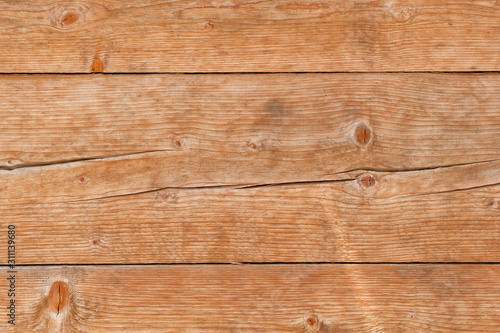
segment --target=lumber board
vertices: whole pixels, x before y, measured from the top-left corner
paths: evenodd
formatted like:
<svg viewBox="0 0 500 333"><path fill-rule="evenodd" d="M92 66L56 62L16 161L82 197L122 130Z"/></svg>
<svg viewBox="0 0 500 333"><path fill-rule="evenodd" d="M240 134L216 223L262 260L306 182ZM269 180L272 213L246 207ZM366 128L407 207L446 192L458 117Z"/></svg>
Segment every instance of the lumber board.
<svg viewBox="0 0 500 333"><path fill-rule="evenodd" d="M133 72L138 73L171 72L294 72L387 71L500 71L500 4L493 0L411 0L407 1L387 0L374 1L312 0L299 1L291 0L256 1L236 0L148 1L144 0L60 1L33 0L29 2L3 1L0 8L0 73L44 73Z"/></svg>
<svg viewBox="0 0 500 333"><path fill-rule="evenodd" d="M210 178L221 184L225 176L231 184L237 179L250 179L250 174L266 176L271 181L315 180L332 173L358 168L371 168L379 170L409 170L492 160L500 157L500 142L497 135L500 129L500 74L305 74L235 75L103 75L89 76L67 75L0 75L0 167L8 169L139 154L156 158L155 163L186 166L169 173L182 174L184 168L208 183ZM284 179L284 171L295 179Z"/></svg>
<svg viewBox="0 0 500 333"><path fill-rule="evenodd" d="M495 265L208 265L178 266L91 266L63 267L19 267L17 274L17 304L15 332L235 332L497 332L500 322L500 293L499 266ZM7 279L0 279L3 290L7 287ZM0 328L6 329L6 320L1 320Z"/></svg>
<svg viewBox="0 0 500 333"><path fill-rule="evenodd" d="M2 224L16 224L18 246L22 254L17 260L19 264L48 264L165 263L290 262L500 262L500 249L497 242L500 237L499 213L500 209L500 161L418 171L392 172L355 171L344 174L341 180L300 183L264 184L253 186L222 186L167 188L113 195L103 194L75 200L64 199L69 195L59 192L63 186L55 178L46 184L41 180L24 186L19 180L20 191L1 201ZM0 261L7 261L7 254L0 251ZM0 234L0 242L7 242L6 234ZM9 194L14 183L0 195ZM22 192L33 196L20 199ZM80 195L83 190L74 190L74 195ZM123 183L118 176L116 183Z"/></svg>

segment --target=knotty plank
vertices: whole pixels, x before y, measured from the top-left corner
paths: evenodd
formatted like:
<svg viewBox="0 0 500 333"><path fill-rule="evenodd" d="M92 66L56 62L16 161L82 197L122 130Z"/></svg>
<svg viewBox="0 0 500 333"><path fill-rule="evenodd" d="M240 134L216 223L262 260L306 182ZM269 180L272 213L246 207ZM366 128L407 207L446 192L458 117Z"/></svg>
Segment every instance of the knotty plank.
<svg viewBox="0 0 500 333"><path fill-rule="evenodd" d="M500 159L500 142L497 137L500 127L498 112L500 104L500 74L276 74L272 75L121 75L84 77L69 75L5 75L0 77L0 167L9 168L146 153L167 168L177 168L170 173L181 174L185 168L191 174L200 174L201 181L222 183L226 177L229 184L241 179L264 178L279 182L320 179L330 174L355 168L371 168L381 170L409 170Z"/></svg>
<svg viewBox="0 0 500 333"><path fill-rule="evenodd" d="M35 0L28 2L3 2L0 8L0 73L38 72L272 72L369 71L500 71L500 11L498 2L491 0L442 0L380 1L308 0L299 2L291 0L275 1L205 0L152 2L144 0L123 1L107 0L98 2L82 0L77 2Z"/></svg>
<svg viewBox="0 0 500 333"><path fill-rule="evenodd" d="M25 267L17 268L17 321L14 332L40 331L45 332L150 332L154 331L171 332L187 331L222 332L242 331L249 332L477 332L496 332L500 323L500 267L495 265L226 265L197 265L193 266L125 266ZM6 291L6 279L1 279L0 286ZM1 320L0 328L7 328L6 320Z"/></svg>
<svg viewBox="0 0 500 333"><path fill-rule="evenodd" d="M4 169L0 171L2 224L16 223L24 254L18 259L24 264L218 262L413 261L499 261L497 218L500 176L499 106L500 76L493 74L470 75L446 74L279 74L275 75L165 75L145 76L123 75L85 77L30 75L3 76L0 85L4 98L1 104L0 160Z"/></svg>
<svg viewBox="0 0 500 333"><path fill-rule="evenodd" d="M16 224L19 252L18 264L119 263L333 262L500 262L498 215L500 211L500 161L452 167L403 172L354 171L339 175L340 180L310 183L268 184L260 186L230 186L169 188L137 192L133 179L125 179L103 171L103 176L113 180L107 183L128 186L127 192L109 195L113 187L106 190L90 181L66 186L60 181L72 168L61 168L50 176L41 171L39 179L27 182L21 177L0 190L2 224ZM0 261L6 262L7 252L0 252ZM7 242L7 233L0 234L0 242Z"/></svg>

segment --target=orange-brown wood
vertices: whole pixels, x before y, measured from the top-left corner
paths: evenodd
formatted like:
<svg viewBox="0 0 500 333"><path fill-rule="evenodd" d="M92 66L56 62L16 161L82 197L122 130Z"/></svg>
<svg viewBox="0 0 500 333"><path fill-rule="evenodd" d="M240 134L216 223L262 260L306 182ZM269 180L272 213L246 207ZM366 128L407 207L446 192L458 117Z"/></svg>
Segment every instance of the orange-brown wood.
<svg viewBox="0 0 500 333"><path fill-rule="evenodd" d="M0 230L0 244L15 245L15 267L3 266L0 278L0 331L25 332L497 332L500 325L500 139L500 0L382 0L378 1L296 0L52 1L0 1ZM0 264L13 263L13 246L0 252ZM16 326L7 323L13 310L6 307L16 299ZM15 239L8 225L16 225Z"/></svg>
<svg viewBox="0 0 500 333"><path fill-rule="evenodd" d="M71 267L19 267L17 321L13 332L213 332L485 332L496 332L500 323L500 268L496 265L195 265L191 266L93 266ZM68 306L58 314L51 311L47 301L52 286L60 281L68 284ZM6 291L6 279L1 279L0 288ZM6 320L1 320L0 328L7 330Z"/></svg>
<svg viewBox="0 0 500 333"><path fill-rule="evenodd" d="M199 178L191 183L205 183L318 180L336 172L359 168L371 168L379 170L410 170L500 159L500 143L497 134L500 129L500 74L274 74L270 75L98 75L94 76L62 75L0 75L0 91L2 95L0 106L0 166L6 168L50 164L79 160L112 157L149 152L152 159L149 166L162 166L172 177ZM112 170L120 173L122 167Z"/></svg>
<svg viewBox="0 0 500 333"><path fill-rule="evenodd" d="M111 263L290 262L500 262L498 215L500 211L500 161L463 166L421 171L391 173L358 171L344 175L346 180L308 184L278 184L252 188L240 187L170 188L139 194L128 188L128 194L96 196L78 201L68 200L55 179L52 186L44 186L45 195L52 193L54 202L32 199L16 200L20 193L3 202L0 213L6 223L16 223L20 254L18 264ZM37 191L35 186L27 185L23 189L29 194ZM0 253L3 263L7 260L5 251ZM6 243L6 235L0 234L0 240ZM75 182L75 187L86 186Z"/></svg>
<svg viewBox="0 0 500 333"><path fill-rule="evenodd" d="M124 2L115 0L93 1L56 1L35 0L28 2L3 1L0 6L0 72L55 72L277 72L362 71L500 71L500 5L495 0L387 0L375 1L307 0L298 2L294 0L270 1L224 0L160 1L133 0Z"/></svg>
<svg viewBox="0 0 500 333"><path fill-rule="evenodd" d="M497 74L468 75L446 74L278 74L274 75L168 75L58 76L38 75L2 76L0 87L6 93L0 111L2 117L0 191L2 224L16 224L22 253L17 260L20 264L255 262L500 262L498 217L500 173L500 142L495 135L499 129L500 81ZM0 252L0 259L7 260L7 252ZM7 233L0 234L0 241L6 242Z"/></svg>

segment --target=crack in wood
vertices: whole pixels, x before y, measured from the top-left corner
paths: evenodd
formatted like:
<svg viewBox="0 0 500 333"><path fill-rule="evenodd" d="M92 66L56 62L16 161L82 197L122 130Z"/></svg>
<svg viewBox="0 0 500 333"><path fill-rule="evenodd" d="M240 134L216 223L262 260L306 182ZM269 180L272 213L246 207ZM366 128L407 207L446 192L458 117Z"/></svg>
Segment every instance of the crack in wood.
<svg viewBox="0 0 500 333"><path fill-rule="evenodd" d="M62 299L61 292L61 286L59 283L58 288L59 300L57 306L57 312L56 317L58 316L60 312L60 308Z"/></svg>
<svg viewBox="0 0 500 333"><path fill-rule="evenodd" d="M407 169L403 168L392 169L378 168L358 168L327 174L330 175L345 174L357 172L389 173L402 173L417 172L428 171L458 167L469 166L488 163L500 161L500 159L491 159L489 160L478 161L474 162L460 163L444 165L416 168L411 168Z"/></svg>
<svg viewBox="0 0 500 333"><path fill-rule="evenodd" d="M178 152L178 149L162 149L158 150L150 150L132 153L83 158L70 159L66 160L58 160L41 163L28 163L24 164L22 163L11 166L0 166L0 170L5 171L12 171L20 169L35 168L47 167L81 162L104 161L110 160L125 159L127 158L145 154L167 152ZM434 166L411 169L397 168L393 169L377 168L358 168L341 171L328 174L327 175L347 174L353 172L399 172L415 172L448 168L473 165L499 161L500 159L490 159L481 161ZM319 180L321 183L323 180ZM295 183L294 181L289 183Z"/></svg>
<svg viewBox="0 0 500 333"><path fill-rule="evenodd" d="M56 166L69 164L83 162L102 161L122 159L150 153L169 152L179 151L175 149L163 149L159 150L151 150L132 153L103 156L83 158L79 158L63 160L57 160L48 162L40 163L21 163L16 165L10 166L0 166L0 170L5 171L12 171L20 169L36 168Z"/></svg>
<svg viewBox="0 0 500 333"><path fill-rule="evenodd" d="M78 198L63 203L99 200L151 193L167 190L211 190L224 189L235 190L252 189L268 187L286 187L309 186L344 183L355 181L359 182L351 195L369 196L374 199L382 199L397 196L413 196L471 190L500 185L499 180L487 171L489 167L488 163L500 162L500 158L482 161L433 166L411 169L356 168L325 175L327 179L310 180L299 180L275 182L251 183L236 183L194 186L163 186L159 183L156 187L130 191L124 188L121 193L100 196L96 192L94 197ZM137 157L141 159L142 155L167 152L179 152L175 149L170 150L155 150L111 156L58 161L43 164L19 165L4 168L3 172L10 172L23 169L38 168L38 172L44 172L45 168L97 161L112 161ZM445 187L436 185L431 175L442 177L447 175L448 170L453 175L466 175L456 182ZM404 185L409 182L414 182L416 187L408 187ZM399 188L406 188L407 190L401 193L394 192ZM86 182L86 177L79 176L80 183ZM329 179L334 175L343 175L335 179ZM366 178L366 183L360 177ZM492 168L497 169L496 163ZM474 167L470 170L466 169Z"/></svg>
<svg viewBox="0 0 500 333"><path fill-rule="evenodd" d="M466 191L490 188L500 185L500 182L496 183L495 183L477 186L467 187L443 191L430 192L426 193L414 194L411 196L421 196L439 194L449 193Z"/></svg>
<svg viewBox="0 0 500 333"><path fill-rule="evenodd" d="M157 192L168 190L196 190L219 189L233 189L238 190L258 188L265 187L287 187L291 186L312 185L316 185L352 181L356 179L351 178L349 179L329 180L307 181L288 182L280 183L247 184L239 185L235 184L225 185L199 186L171 187L163 187L155 189L122 194L112 195L100 197L82 199L69 201L65 201L65 203L81 202L97 200L101 200L113 198L124 197Z"/></svg>

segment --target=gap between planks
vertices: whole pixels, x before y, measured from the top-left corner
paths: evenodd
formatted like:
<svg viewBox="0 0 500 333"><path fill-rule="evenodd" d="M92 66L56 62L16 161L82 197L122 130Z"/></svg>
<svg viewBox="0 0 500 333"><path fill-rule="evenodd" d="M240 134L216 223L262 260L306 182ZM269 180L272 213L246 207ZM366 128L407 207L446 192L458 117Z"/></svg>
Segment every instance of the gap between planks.
<svg viewBox="0 0 500 333"><path fill-rule="evenodd" d="M375 261L371 262L350 262L340 261L338 262L221 262L213 263L201 262L165 263L114 263L70 263L48 264L16 264L16 267L23 267L27 268L32 267L61 267L66 266L70 267L89 266L218 266L247 265L256 265L254 266L265 265L271 266L276 265L280 266L283 265L499 265L500 262L459 262L455 261L445 262L427 262L417 261L395 262L390 261L378 262ZM0 265L0 268L7 268L7 265Z"/></svg>
<svg viewBox="0 0 500 333"><path fill-rule="evenodd" d="M432 74L499 74L500 71L492 71L302 71L280 72L281 71L273 72L230 72L98 72L100 73L88 72L38 72L34 73L30 72L0 72L0 75L66 75L70 76L72 75L77 76L124 75L139 75L137 76L146 75L269 75L292 74L353 74Z"/></svg>

